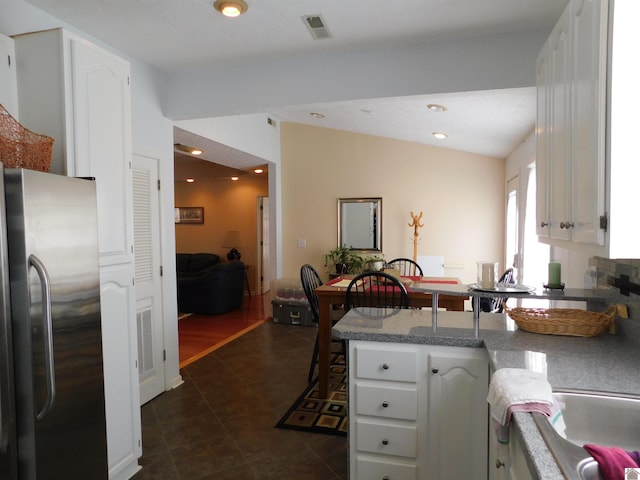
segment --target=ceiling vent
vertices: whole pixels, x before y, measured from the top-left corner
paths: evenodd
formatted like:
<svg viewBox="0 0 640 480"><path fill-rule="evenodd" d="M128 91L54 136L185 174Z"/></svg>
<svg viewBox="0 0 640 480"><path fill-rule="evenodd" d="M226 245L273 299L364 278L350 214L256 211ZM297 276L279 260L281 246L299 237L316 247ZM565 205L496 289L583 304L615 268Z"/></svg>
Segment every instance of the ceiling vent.
<svg viewBox="0 0 640 480"><path fill-rule="evenodd" d="M302 18L313 38L317 40L331 38L331 34L328 29L325 25L324 21L320 15L307 15Z"/></svg>

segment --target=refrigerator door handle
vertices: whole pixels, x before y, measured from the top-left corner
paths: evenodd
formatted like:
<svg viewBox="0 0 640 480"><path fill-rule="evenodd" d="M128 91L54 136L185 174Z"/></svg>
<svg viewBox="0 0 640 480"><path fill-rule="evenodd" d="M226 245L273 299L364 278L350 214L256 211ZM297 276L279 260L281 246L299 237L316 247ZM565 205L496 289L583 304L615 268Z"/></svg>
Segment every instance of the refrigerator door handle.
<svg viewBox="0 0 640 480"><path fill-rule="evenodd" d="M33 254L29 256L29 263L37 273L41 283L42 299L42 321L44 341L47 396L45 404L42 409L37 415L37 420L41 422L52 408L55 401L56 392L55 375L55 369L53 353L52 311L51 298L51 284L47 270L43 262Z"/></svg>

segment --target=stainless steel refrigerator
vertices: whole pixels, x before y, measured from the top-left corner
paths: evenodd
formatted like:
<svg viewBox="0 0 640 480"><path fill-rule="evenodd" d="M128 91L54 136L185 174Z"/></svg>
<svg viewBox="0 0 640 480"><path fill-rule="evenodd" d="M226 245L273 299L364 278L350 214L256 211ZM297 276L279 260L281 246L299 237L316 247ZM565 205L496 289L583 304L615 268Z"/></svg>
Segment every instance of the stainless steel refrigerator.
<svg viewBox="0 0 640 480"><path fill-rule="evenodd" d="M19 169L3 169L0 163L0 384L0 480L65 479L104 479L108 478L99 285L95 181Z"/></svg>

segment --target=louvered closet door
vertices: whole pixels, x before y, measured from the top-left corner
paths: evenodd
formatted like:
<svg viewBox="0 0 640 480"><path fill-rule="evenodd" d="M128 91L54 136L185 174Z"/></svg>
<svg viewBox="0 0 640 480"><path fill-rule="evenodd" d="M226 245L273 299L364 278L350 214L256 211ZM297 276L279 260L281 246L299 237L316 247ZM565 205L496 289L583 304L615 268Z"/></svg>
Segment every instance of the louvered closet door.
<svg viewBox="0 0 640 480"><path fill-rule="evenodd" d="M134 251L137 331L138 337L138 360L140 379L140 398L142 405L164 391L163 327L162 319L160 247L158 163L155 159L134 154L133 161Z"/></svg>

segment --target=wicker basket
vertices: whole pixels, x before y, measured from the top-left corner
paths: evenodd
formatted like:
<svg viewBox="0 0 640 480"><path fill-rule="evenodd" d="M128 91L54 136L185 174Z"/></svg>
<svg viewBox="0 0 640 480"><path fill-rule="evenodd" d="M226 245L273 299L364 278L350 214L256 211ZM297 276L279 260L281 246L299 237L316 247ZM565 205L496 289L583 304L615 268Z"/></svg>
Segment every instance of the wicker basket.
<svg viewBox="0 0 640 480"><path fill-rule="evenodd" d="M23 168L45 172L49 171L51 160L54 139L48 136L35 133L22 126L0 103L0 160L6 168Z"/></svg>
<svg viewBox="0 0 640 480"><path fill-rule="evenodd" d="M522 330L533 333L559 335L591 337L601 334L614 321L616 314L616 307L614 306L605 312L595 312L577 309L551 309L529 308L505 308L506 312Z"/></svg>

